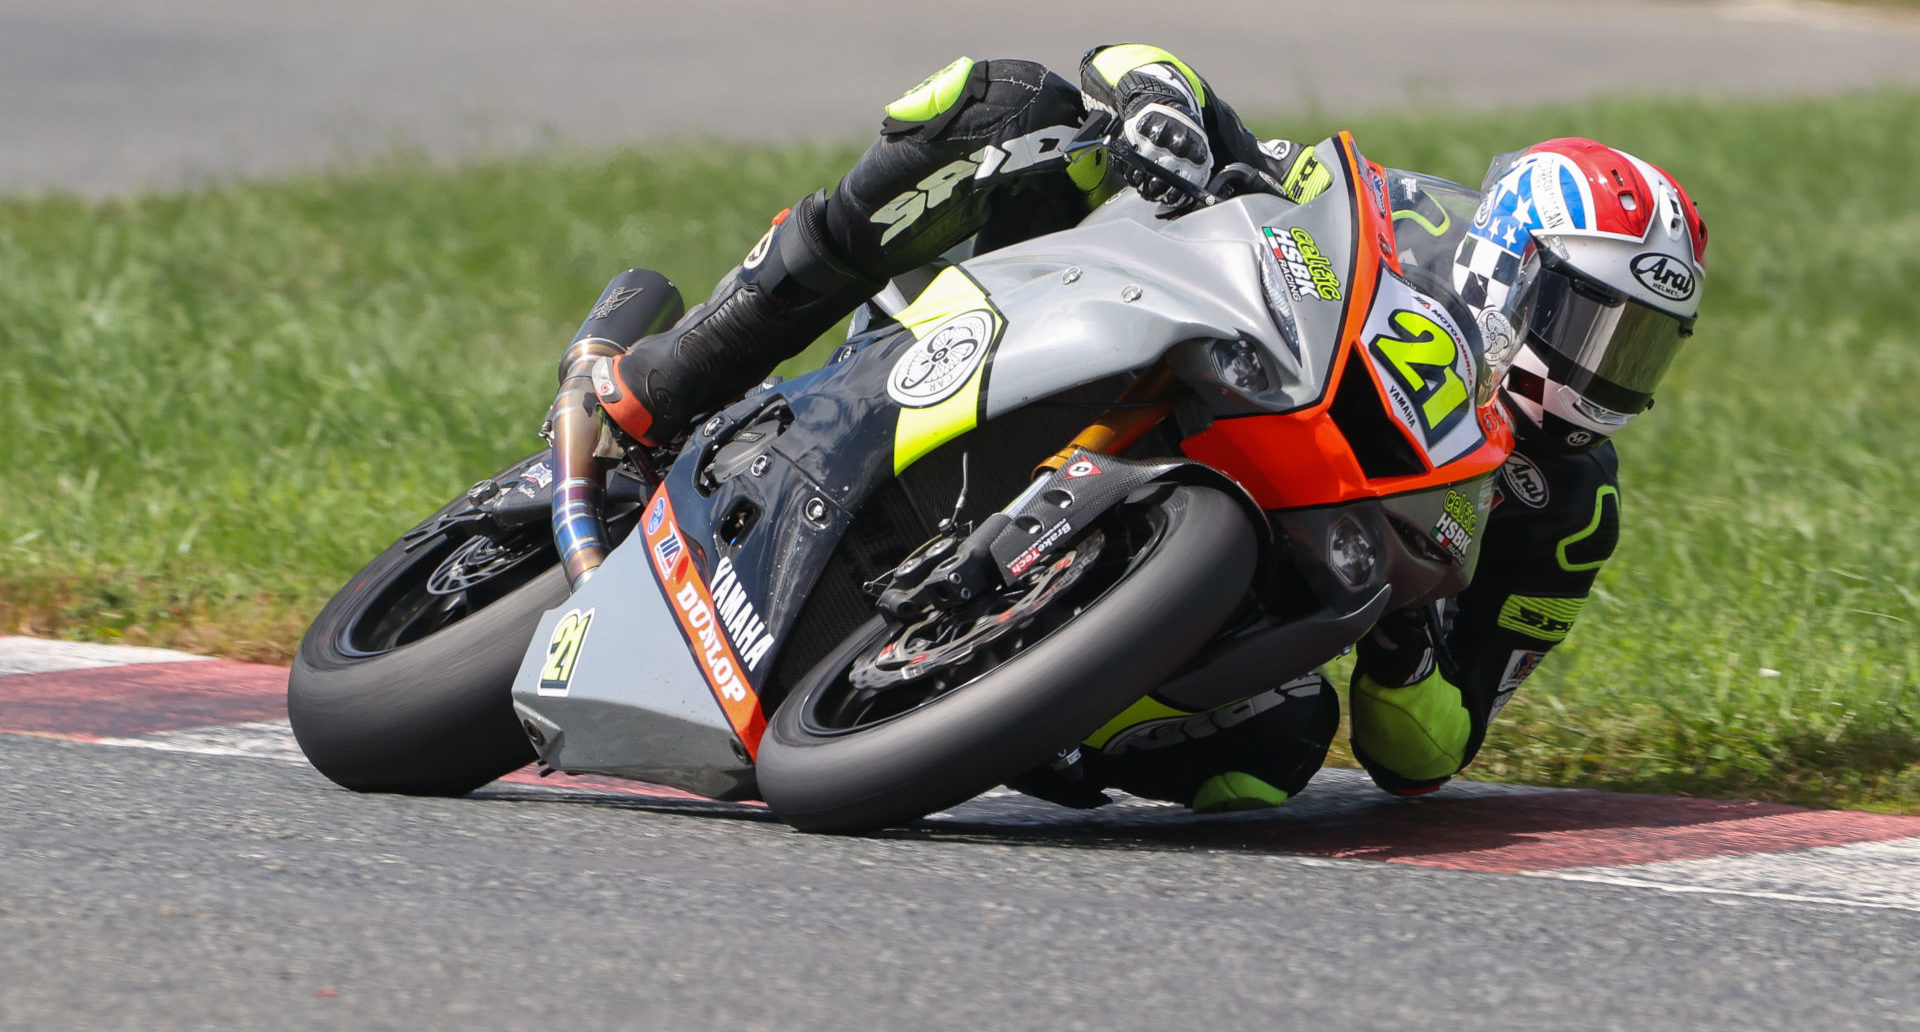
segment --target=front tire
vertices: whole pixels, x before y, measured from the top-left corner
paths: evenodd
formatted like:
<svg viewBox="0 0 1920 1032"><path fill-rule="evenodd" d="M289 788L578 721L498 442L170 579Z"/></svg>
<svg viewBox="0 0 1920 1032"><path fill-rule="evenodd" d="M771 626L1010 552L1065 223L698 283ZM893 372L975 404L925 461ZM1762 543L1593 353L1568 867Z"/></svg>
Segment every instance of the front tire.
<svg viewBox="0 0 1920 1032"><path fill-rule="evenodd" d="M1152 528L1130 555L1125 570L1090 598L1062 601L1080 607L1034 642L945 694L866 722L845 720L850 669L877 650L892 631L879 617L871 620L816 666L775 712L757 757L758 785L775 815L802 831L863 832L897 824L955 805L1056 756L1152 689L1210 638L1239 604L1251 580L1257 553L1254 535L1237 502L1218 491L1194 487L1164 488L1132 518Z"/></svg>

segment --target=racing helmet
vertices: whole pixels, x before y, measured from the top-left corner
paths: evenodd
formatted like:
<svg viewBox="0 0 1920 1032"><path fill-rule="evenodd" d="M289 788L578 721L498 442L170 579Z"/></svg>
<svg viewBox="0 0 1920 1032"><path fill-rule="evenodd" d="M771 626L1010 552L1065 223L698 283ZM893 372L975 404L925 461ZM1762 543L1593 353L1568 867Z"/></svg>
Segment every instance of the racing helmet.
<svg viewBox="0 0 1920 1032"><path fill-rule="evenodd" d="M1693 328L1698 313L1707 232L1695 206L1678 182L1656 166L1593 140L1560 137L1496 159L1482 185L1480 207L1455 256L1455 287L1479 311L1490 351L1497 350L1501 330L1511 327L1515 335L1503 393L1511 411L1538 433L1576 450L1595 447L1652 404L1652 393Z"/></svg>

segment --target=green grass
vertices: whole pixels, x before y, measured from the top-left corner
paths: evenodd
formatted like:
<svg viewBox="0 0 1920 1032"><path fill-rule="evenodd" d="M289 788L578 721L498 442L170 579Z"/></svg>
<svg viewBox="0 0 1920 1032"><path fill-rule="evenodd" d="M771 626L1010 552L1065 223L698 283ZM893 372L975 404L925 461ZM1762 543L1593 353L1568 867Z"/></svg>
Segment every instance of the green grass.
<svg viewBox="0 0 1920 1032"><path fill-rule="evenodd" d="M0 202L0 469L0 627L87 638L154 642L260 658L286 657L306 619L362 561L468 482L535 448L559 349L608 276L632 264L661 268L695 296L752 244L771 213L837 176L858 152L848 147L782 151L718 146L502 161L456 170L404 158L329 176L103 204L56 197ZM1577 630L1507 710L1475 769L1476 776L1920 810L1920 345L1912 286L1920 283L1920 95L1878 94L1836 100L1737 104L1642 102L1476 116L1368 118L1352 126L1372 158L1476 182L1489 154L1568 132L1599 137L1663 163L1698 197L1713 230L1702 332L1670 377L1658 408L1624 435L1625 536ZM1267 127L1297 138L1324 135L1334 124L1298 122Z"/></svg>

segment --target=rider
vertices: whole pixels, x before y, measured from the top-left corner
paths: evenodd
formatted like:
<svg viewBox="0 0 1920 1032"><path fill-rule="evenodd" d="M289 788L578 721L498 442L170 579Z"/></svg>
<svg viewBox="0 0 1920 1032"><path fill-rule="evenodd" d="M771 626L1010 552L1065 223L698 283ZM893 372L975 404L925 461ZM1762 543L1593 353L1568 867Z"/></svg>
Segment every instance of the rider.
<svg viewBox="0 0 1920 1032"><path fill-rule="evenodd" d="M1705 230L1688 196L1662 170L1590 140L1553 140L1496 161L1472 227L1456 227L1454 283L1470 306L1508 315L1522 345L1502 390L1520 442L1502 477L1474 582L1444 610L1391 613L1360 645L1350 692L1353 752L1383 789L1407 795L1434 790L1472 759L1494 714L1569 629L1618 536L1619 496L1611 435L1641 410L1696 316ZM879 138L829 194L817 191L781 213L746 258L670 330L634 343L597 387L606 414L631 438L659 446L685 431L693 418L753 386L778 362L796 354L895 276L925 264L972 236L976 253L1074 225L1123 183L1174 210L1191 202L1172 182L1203 186L1216 167L1239 161L1263 170L1277 193L1304 204L1331 182L1307 145L1257 139L1187 64L1157 46L1097 46L1081 60L1081 90L1032 61L957 59L887 107ZM1014 787L1072 806L1100 805L1107 785L1208 810L1276 805L1300 790L1320 765L1337 726L1337 701L1317 672L1212 713L1187 713L1149 695L1093 735L1076 757L1017 779ZM1105 149L1067 150L1089 110L1112 116ZM1494 347L1500 323L1485 320Z"/></svg>

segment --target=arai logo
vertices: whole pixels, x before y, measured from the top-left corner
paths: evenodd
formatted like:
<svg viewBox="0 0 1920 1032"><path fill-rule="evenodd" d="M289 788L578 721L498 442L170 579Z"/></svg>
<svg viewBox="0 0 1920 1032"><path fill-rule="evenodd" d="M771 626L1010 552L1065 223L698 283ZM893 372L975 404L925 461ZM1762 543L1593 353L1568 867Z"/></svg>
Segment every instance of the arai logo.
<svg viewBox="0 0 1920 1032"><path fill-rule="evenodd" d="M1654 293L1671 300L1682 301L1692 297L1695 291L1695 277L1684 261L1672 256L1656 252L1647 252L1636 256L1631 263L1631 269L1636 279Z"/></svg>
<svg viewBox="0 0 1920 1032"><path fill-rule="evenodd" d="M1550 497L1546 479L1538 466L1525 456L1516 452L1511 455L1502 469L1502 475L1516 499L1529 508L1540 509L1545 507Z"/></svg>
<svg viewBox="0 0 1920 1032"><path fill-rule="evenodd" d="M953 395L969 380L984 358L993 335L994 318L991 312L983 309L965 312L950 319L909 347L897 362L888 378L888 393L895 402L906 407L926 407L935 405Z"/></svg>

